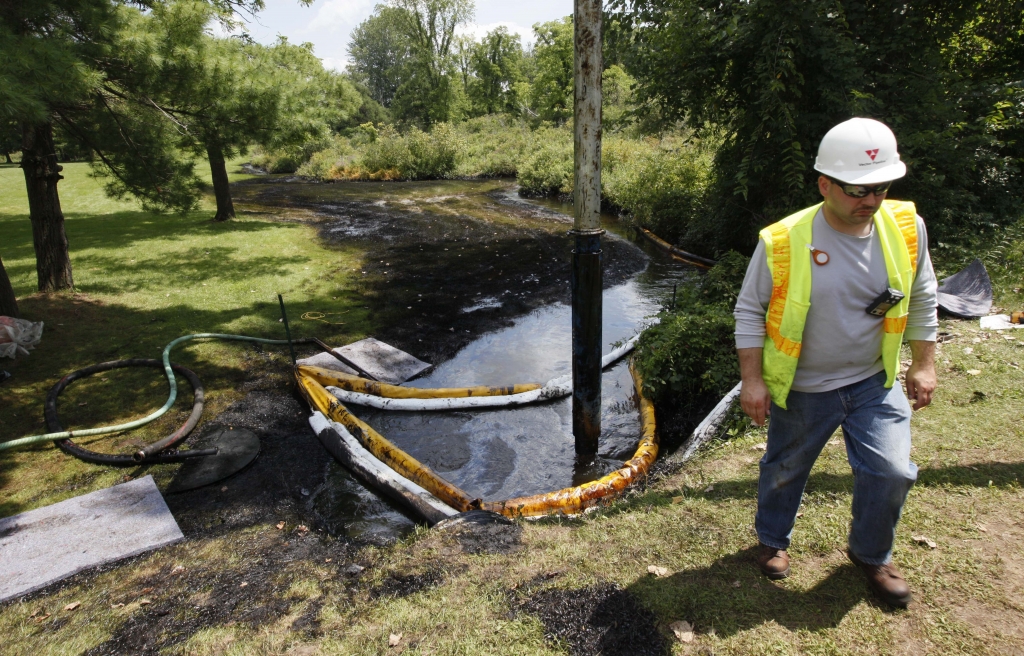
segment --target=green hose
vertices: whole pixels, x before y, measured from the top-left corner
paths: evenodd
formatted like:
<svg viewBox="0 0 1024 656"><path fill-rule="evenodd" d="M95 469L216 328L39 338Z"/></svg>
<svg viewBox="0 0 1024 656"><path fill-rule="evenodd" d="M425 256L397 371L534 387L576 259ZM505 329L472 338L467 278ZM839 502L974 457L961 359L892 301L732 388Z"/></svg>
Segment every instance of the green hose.
<svg viewBox="0 0 1024 656"><path fill-rule="evenodd" d="M183 336L174 340L164 348L162 358L165 372L170 388L168 399L162 407L153 413L143 418L122 424L74 431L65 431L25 437L0 443L0 451L36 443L76 437L82 437L109 434L138 428L159 418L173 406L177 395L177 383L170 364L170 352L180 343L197 339L212 338L233 341L243 341L275 345L288 344L290 340L277 340L232 334L200 333Z"/></svg>

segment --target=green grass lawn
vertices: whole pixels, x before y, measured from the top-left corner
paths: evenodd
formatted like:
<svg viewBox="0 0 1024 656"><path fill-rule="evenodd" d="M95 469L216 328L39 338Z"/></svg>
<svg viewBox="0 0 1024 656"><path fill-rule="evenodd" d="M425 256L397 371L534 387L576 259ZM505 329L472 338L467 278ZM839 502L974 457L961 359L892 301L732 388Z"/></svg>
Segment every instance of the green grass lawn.
<svg viewBox="0 0 1024 656"><path fill-rule="evenodd" d="M330 537L269 524L194 538L78 580L47 595L0 608L4 654L79 654L134 626L196 622L197 629L159 652L189 654L447 654L566 654L566 646L545 638L546 629L534 615L515 612L517 601L544 587L568 590L610 581L629 591L653 616L673 655L1023 654L1024 642L1024 332L980 332L975 321L943 321L948 340L938 346L939 387L932 405L913 416L914 459L921 468L897 535L895 555L916 596L908 611L892 611L873 600L863 578L844 556L853 481L839 435L827 446L811 477L792 545L793 577L776 583L760 577L751 558L757 471L766 434L759 428L709 446L695 461L615 505L579 519L524 522L521 551L510 555L465 553L448 535L423 529L396 545L349 550ZM157 357L164 344L184 333L212 330L281 337L275 293L285 293L293 319L305 310L350 311L334 336L296 320L297 332L342 340L360 337L372 328L351 291L349 274L360 253L322 248L308 226L247 214L227 224L212 224L210 207L189 217L153 215L105 198L83 165L67 165L61 188L78 292L35 296L33 256L19 169L0 167L0 252L11 274L24 317L48 322L42 345L29 357L2 363L15 377L0 387L0 437L41 432L44 393L64 372L96 362L125 357ZM80 463L49 446L0 454L0 517L111 485L127 473ZM140 416L163 403L166 387L151 371L114 372L72 387L60 409L70 426L87 426ZM207 342L184 348L174 359L198 371L207 386L212 414L240 396L239 388L264 363L245 347ZM167 433L185 414L183 409L141 432L94 441L95 447L118 451ZM231 620L203 624L212 607L249 583L264 592L242 600ZM384 584L426 574L431 583L405 596L374 593ZM1002 276L997 301L1007 307L1021 302L1019 273ZM692 622L696 635L691 643L674 642L667 625L678 620ZM251 581L252 562L278 556L270 582ZM286 609L265 622L245 620L245 614L265 604ZM353 560L366 568L359 578L343 572ZM649 564L669 570L662 578L647 573ZM913 536L927 536L937 548L920 544Z"/></svg>
<svg viewBox="0 0 1024 656"><path fill-rule="evenodd" d="M353 305L347 282L362 255L357 251L323 248L311 227L295 222L276 222L257 214L241 212L236 220L214 224L212 198L205 197L200 211L185 216L144 212L134 203L108 199L85 163L64 164L64 180L59 184L76 290L47 296L36 294L35 260L22 171L15 166L0 167L0 254L11 279L23 318L46 322L42 343L30 356L0 362L14 376L0 387L0 440L46 432L42 410L46 391L64 374L90 364L124 358L159 358L163 346L178 336L199 332L237 333L284 339L277 294L284 294L296 336L313 334L340 343L365 336L370 324L362 307ZM112 371L74 385L61 397L61 416L66 428L82 428L117 423L147 415L166 400L166 382L154 369ZM67 458L48 445L4 454L0 461L0 517L81 493L75 482L93 467ZM197 372L207 389L207 418L238 398L237 386L249 376L248 346L208 342L187 344L173 359ZM90 443L95 450L124 453L129 447L170 433L187 415L191 399L187 390L173 411L143 429L126 435L93 439ZM344 327L300 321L300 314L308 310L346 312ZM123 473L106 469L94 487L112 484ZM229 169L234 180L244 177L235 161Z"/></svg>

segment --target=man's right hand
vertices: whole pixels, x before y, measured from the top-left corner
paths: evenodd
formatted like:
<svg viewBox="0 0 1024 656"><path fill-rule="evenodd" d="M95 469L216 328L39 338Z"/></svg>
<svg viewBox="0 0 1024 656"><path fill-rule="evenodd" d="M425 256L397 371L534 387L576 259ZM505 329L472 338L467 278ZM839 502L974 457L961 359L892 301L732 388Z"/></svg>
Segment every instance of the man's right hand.
<svg viewBox="0 0 1024 656"><path fill-rule="evenodd" d="M770 393L762 378L758 377L751 380L744 380L741 389L741 406L743 410L751 419L756 426L763 426L768 415L770 415L771 397Z"/></svg>
<svg viewBox="0 0 1024 656"><path fill-rule="evenodd" d="M752 420L755 425L760 426L764 425L766 417L770 414L771 396L762 376L762 356L763 350L759 348L740 348L738 353L742 382L740 401L742 409Z"/></svg>

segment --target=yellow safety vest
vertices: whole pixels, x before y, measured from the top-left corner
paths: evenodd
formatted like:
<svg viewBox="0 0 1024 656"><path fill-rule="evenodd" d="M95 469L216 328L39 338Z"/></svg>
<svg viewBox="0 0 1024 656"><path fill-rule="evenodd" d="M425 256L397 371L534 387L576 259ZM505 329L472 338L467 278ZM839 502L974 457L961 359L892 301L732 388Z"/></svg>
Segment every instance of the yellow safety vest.
<svg viewBox="0 0 1024 656"><path fill-rule="evenodd" d="M811 251L813 219L822 203L793 214L761 231L760 238L764 241L768 266L772 276L773 289L766 319L766 337L763 352L763 377L774 402L784 409L797 369L811 293ZM872 219L880 240L890 286L904 293L904 298L887 312L883 320L882 358L887 376L885 387L893 386L899 367L899 354L907 321L910 293L916 272L918 256L918 243L915 205L910 202L885 200Z"/></svg>

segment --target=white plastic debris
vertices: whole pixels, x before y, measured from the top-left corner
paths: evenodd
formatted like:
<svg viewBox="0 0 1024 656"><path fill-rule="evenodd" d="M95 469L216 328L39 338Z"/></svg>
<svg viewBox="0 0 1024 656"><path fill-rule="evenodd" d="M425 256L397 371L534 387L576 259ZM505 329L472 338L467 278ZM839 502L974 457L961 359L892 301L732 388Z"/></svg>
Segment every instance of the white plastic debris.
<svg viewBox="0 0 1024 656"><path fill-rule="evenodd" d="M0 357L8 357L14 359L17 354L29 355L29 350L33 349L41 340L44 322L34 322L6 316L0 316Z"/></svg>
<svg viewBox="0 0 1024 656"><path fill-rule="evenodd" d="M1001 314L996 315L985 316L980 318L980 328L984 330L999 330L1024 328L1024 324L1020 324L1010 323L1010 315Z"/></svg>

